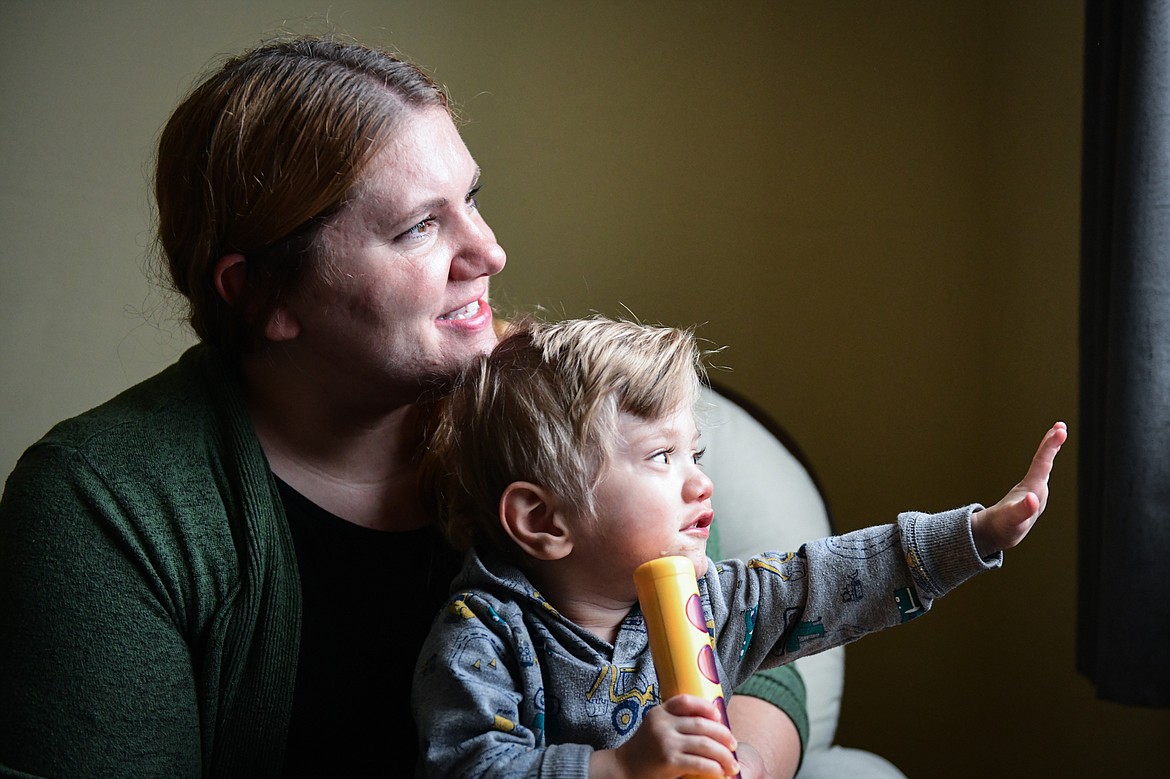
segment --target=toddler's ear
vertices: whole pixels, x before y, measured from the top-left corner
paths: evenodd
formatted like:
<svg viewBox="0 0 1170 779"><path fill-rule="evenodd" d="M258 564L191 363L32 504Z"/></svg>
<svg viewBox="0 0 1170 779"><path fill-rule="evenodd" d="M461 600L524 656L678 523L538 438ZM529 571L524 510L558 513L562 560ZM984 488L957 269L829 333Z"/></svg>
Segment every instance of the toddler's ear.
<svg viewBox="0 0 1170 779"><path fill-rule="evenodd" d="M556 560L567 556L573 547L565 517L555 497L544 488L528 482L514 482L505 489L500 501L500 518L503 529L524 553L538 560Z"/></svg>

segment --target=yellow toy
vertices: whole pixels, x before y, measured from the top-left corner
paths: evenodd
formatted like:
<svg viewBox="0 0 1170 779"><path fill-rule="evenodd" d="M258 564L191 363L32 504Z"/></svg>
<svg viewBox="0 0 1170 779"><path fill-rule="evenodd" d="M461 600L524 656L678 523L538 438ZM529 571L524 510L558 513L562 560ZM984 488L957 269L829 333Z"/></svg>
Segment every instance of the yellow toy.
<svg viewBox="0 0 1170 779"><path fill-rule="evenodd" d="M660 701L684 693L702 697L713 702L719 711L724 724L729 726L723 689L719 678L712 638L699 597L695 567L687 557L669 556L647 562L636 568L634 576L638 597L647 628L650 647L660 687Z"/></svg>

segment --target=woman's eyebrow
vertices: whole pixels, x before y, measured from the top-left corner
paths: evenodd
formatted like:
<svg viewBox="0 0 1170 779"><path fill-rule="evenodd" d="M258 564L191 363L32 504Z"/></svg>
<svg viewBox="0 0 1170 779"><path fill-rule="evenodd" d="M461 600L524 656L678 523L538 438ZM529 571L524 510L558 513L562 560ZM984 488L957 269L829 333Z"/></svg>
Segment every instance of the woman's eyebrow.
<svg viewBox="0 0 1170 779"><path fill-rule="evenodd" d="M394 211L386 210L389 216L388 220L396 224L400 222L404 223L421 214L440 210L447 207L451 201L448 197L440 196L416 204L407 209L398 209ZM468 192L475 188L479 181L482 170L477 166L474 171Z"/></svg>

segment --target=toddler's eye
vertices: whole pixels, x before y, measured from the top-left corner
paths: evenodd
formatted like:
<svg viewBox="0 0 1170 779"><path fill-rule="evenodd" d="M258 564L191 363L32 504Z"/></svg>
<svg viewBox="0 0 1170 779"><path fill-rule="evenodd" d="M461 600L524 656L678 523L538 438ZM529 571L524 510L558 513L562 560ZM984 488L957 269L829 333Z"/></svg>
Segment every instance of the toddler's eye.
<svg viewBox="0 0 1170 779"><path fill-rule="evenodd" d="M701 461L706 452L705 446L704 448L694 451L692 455L693 461L696 465L701 465Z"/></svg>
<svg viewBox="0 0 1170 779"><path fill-rule="evenodd" d="M673 449L667 449L657 452L650 457L651 461L669 465L671 461L671 457L674 451Z"/></svg>

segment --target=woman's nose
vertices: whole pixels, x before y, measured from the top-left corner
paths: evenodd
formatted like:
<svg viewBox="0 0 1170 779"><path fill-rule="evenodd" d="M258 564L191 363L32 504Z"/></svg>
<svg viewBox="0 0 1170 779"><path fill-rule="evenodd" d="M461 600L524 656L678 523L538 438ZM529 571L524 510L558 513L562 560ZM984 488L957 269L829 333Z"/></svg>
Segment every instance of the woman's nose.
<svg viewBox="0 0 1170 779"><path fill-rule="evenodd" d="M453 259L451 272L453 279L466 280L498 274L506 265L506 253L496 240L493 232L484 219L477 214L468 216L460 235L460 242Z"/></svg>

